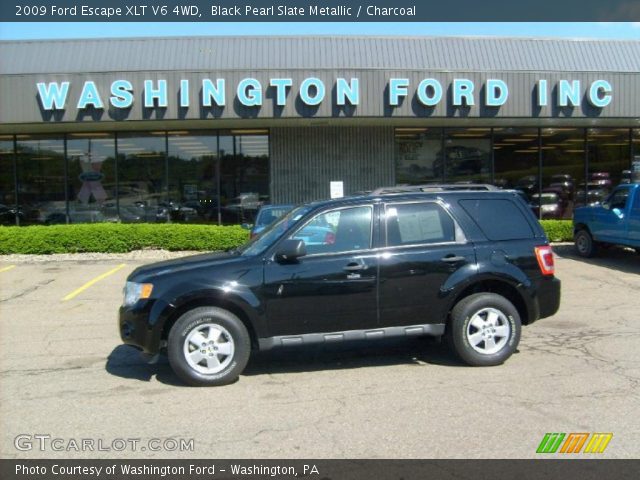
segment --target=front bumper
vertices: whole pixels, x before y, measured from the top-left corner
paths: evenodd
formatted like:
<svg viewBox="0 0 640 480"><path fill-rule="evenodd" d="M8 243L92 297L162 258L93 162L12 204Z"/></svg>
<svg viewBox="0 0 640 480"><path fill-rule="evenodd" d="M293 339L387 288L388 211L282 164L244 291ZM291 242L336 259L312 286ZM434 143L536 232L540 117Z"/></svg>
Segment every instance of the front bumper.
<svg viewBox="0 0 640 480"><path fill-rule="evenodd" d="M150 320L153 312L159 306L157 302L151 299L136 304L132 306L121 306L119 310L119 317L118 324L120 336L124 343L138 348L149 354L157 354L161 346L162 326L158 322L154 323Z"/></svg>

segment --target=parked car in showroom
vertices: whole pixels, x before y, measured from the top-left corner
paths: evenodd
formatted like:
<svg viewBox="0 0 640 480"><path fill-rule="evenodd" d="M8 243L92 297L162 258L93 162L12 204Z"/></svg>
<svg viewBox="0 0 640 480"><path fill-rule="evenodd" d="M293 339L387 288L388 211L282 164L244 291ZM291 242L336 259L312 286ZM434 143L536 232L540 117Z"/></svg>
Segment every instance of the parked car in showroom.
<svg viewBox="0 0 640 480"><path fill-rule="evenodd" d="M260 208L256 216L255 222L250 231L250 239L258 235L270 225L294 208L293 205L284 204L282 205L265 205Z"/></svg>
<svg viewBox="0 0 640 480"><path fill-rule="evenodd" d="M539 194L533 194L531 198L530 207L535 216L541 219L562 219L564 212L564 204L559 193L555 191L545 192Z"/></svg>
<svg viewBox="0 0 640 480"><path fill-rule="evenodd" d="M612 181L608 172L593 172L590 176L590 181L603 187L609 189L612 187Z"/></svg>
<svg viewBox="0 0 640 480"><path fill-rule="evenodd" d="M565 193L568 198L571 198L575 189L575 184L574 180L572 176L567 174L556 174L552 176L549 185L551 187L561 187Z"/></svg>
<svg viewBox="0 0 640 480"><path fill-rule="evenodd" d="M596 183L581 183L576 192L574 203L574 209L586 205L590 206L595 205L600 203L609 195L610 191L608 188ZM585 196L585 188L586 190L586 199Z"/></svg>
<svg viewBox="0 0 640 480"><path fill-rule="evenodd" d="M149 357L166 350L172 369L184 382L194 385L222 385L236 380L246 366L252 350L289 346L428 335L445 337L458 356L470 366L491 366L503 363L517 350L522 326L555 314L560 304L560 282L554 275L554 257L543 229L521 197L513 191L479 190L431 186L429 191L364 195L311 203L296 208L268 227L263 233L235 251L199 255L139 267L128 276L119 315L119 331L123 342L143 350ZM332 233L307 244L308 227L332 229Z"/></svg>
<svg viewBox="0 0 640 480"><path fill-rule="evenodd" d="M616 245L632 247L640 254L640 184L635 184L622 184L615 188L607 198L600 204L579 208L574 211L573 223L574 227L574 240L577 253L585 258L595 255L600 246Z"/></svg>

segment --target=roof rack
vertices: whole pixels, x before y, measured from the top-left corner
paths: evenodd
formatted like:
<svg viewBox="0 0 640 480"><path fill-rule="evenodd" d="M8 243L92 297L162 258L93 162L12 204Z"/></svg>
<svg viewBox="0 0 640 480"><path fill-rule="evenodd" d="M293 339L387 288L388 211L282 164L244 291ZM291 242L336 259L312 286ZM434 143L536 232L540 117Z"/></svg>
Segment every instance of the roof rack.
<svg viewBox="0 0 640 480"><path fill-rule="evenodd" d="M423 184L421 185L400 185L389 187L382 187L374 190L368 195L382 195L403 193L424 192L453 191L498 191L502 189L494 185L486 184Z"/></svg>

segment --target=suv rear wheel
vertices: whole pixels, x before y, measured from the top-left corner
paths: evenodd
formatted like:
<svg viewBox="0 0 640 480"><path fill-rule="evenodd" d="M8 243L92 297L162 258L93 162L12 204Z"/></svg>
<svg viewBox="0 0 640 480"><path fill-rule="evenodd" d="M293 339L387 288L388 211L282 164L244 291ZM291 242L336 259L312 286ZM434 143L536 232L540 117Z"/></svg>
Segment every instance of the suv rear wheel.
<svg viewBox="0 0 640 480"><path fill-rule="evenodd" d="M491 366L501 364L509 358L516 349L519 343L521 328L521 321L519 313L510 301L499 295L491 293L478 293L466 297L457 303L452 311L448 332L450 342L458 356L466 363L473 366Z"/></svg>
<svg viewBox="0 0 640 480"><path fill-rule="evenodd" d="M168 336L168 355L170 364L178 377L190 385L201 386L214 386L227 384L236 380L245 367L249 359L251 348L248 331L240 319L228 311L215 307L201 307L189 311L182 315L173 326Z"/></svg>

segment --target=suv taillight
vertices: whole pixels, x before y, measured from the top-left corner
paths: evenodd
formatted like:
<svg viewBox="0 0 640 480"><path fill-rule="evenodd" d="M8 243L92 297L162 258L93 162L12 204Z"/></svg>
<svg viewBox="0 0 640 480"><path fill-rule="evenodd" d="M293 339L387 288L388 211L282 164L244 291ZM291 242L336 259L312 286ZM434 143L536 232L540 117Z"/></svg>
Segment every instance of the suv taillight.
<svg viewBox="0 0 640 480"><path fill-rule="evenodd" d="M554 257L551 246L548 245L544 246L539 246L535 247L535 252L538 263L541 271L543 275L554 275L555 269L554 261Z"/></svg>

